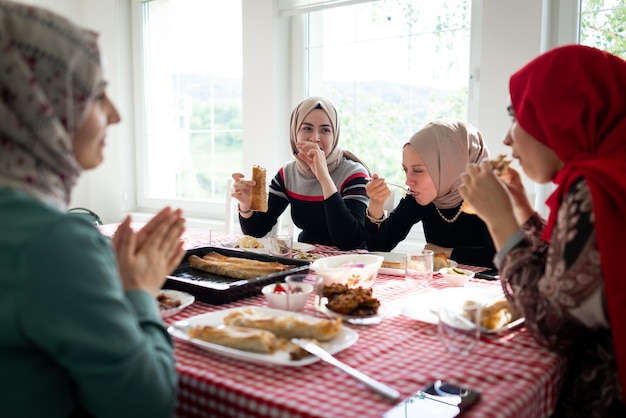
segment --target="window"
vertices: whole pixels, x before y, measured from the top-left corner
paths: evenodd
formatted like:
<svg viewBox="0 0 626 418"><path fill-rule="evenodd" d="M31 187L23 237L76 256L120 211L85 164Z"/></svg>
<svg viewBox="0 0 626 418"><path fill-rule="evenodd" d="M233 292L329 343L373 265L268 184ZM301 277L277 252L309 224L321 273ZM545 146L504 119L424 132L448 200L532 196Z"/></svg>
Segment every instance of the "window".
<svg viewBox="0 0 626 418"><path fill-rule="evenodd" d="M612 53L626 59L626 0L581 0L580 23L580 43L586 45L595 47Z"/></svg>
<svg viewBox="0 0 626 418"><path fill-rule="evenodd" d="M138 200L141 207L162 207L163 202L180 201L189 208L196 204L196 213L210 214L211 203L216 203L214 211L221 212L226 193L226 182L232 172L232 167L241 167L242 153L242 36L241 1L201 0L153 0L141 2L142 37L141 41L142 61L140 78L143 82L143 95L140 106L143 110L142 139L139 149L139 180Z"/></svg>
<svg viewBox="0 0 626 418"><path fill-rule="evenodd" d="M471 0L424 1L404 0L385 0L313 12L308 15L308 44L306 49L308 65L308 95L328 97L338 108L341 121L341 147L353 152L370 165L370 169L396 182L404 182L404 175L401 170L401 149L413 133L433 119L451 116L467 119L470 46Z"/></svg>
<svg viewBox="0 0 626 418"><path fill-rule="evenodd" d="M188 216L223 219L227 182L232 172L253 164L268 165L290 158L287 145L289 116L292 106L306 96L322 95L333 101L340 111L343 148L353 151L375 171L396 182L404 182L400 159L401 147L415 131L432 119L445 116L467 117L471 0L447 0L439 2L404 0L372 0L316 2L320 7L300 9L280 0L134 0L139 50L135 76L140 86L137 109L140 113L138 157L138 210L155 210L168 203L184 208ZM242 93L244 84L252 87L245 99ZM291 7L292 13L275 13L276 4L281 12ZM244 114L248 139L244 141ZM247 57L244 77L243 54ZM251 24L243 27L246 16Z"/></svg>

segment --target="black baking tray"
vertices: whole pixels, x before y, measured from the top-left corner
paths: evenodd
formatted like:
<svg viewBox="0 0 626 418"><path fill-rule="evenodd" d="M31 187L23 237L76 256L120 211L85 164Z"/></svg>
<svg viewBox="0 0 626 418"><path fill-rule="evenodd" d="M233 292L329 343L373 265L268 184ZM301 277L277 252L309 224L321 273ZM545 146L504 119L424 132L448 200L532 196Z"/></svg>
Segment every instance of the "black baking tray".
<svg viewBox="0 0 626 418"><path fill-rule="evenodd" d="M199 247L188 251L180 265L167 279L164 288L183 291L194 295L197 300L211 304L219 305L254 296L259 295L263 286L279 281L289 274L308 272L310 261L273 256L236 249L231 249L220 247ZM264 261L274 261L295 266L291 269L251 279L236 279L192 268L187 261L192 254L201 257L210 252L215 252L227 256Z"/></svg>

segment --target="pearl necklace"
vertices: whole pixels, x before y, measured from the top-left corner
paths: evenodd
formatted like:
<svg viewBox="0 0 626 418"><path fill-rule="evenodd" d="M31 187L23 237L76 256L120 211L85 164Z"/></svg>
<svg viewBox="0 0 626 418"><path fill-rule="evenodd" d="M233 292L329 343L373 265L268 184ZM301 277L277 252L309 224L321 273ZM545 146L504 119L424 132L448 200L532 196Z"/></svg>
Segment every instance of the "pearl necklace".
<svg viewBox="0 0 626 418"><path fill-rule="evenodd" d="M436 205L434 205L436 210L439 215L444 221L448 223L452 223L456 221L460 215L462 211L460 206L458 211L453 218L449 219L444 216Z"/></svg>

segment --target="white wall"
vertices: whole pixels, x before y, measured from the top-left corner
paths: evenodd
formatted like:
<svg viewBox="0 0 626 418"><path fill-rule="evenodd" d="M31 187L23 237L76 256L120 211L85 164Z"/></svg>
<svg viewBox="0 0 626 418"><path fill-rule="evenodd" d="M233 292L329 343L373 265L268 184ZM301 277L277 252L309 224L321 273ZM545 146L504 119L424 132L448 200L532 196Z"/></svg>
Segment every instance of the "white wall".
<svg viewBox="0 0 626 418"><path fill-rule="evenodd" d="M135 209L134 190L135 180L133 168L134 150L132 115L132 71L130 58L130 0L26 0L22 2L44 7L61 14L74 21L100 34L100 46L106 61L109 84L106 90L122 114L122 123L108 129L105 159L102 165L95 170L86 172L82 175L76 188L74 189L70 206L78 206L87 207L97 212L104 222L115 222L121 220L124 214Z"/></svg>
<svg viewBox="0 0 626 418"><path fill-rule="evenodd" d="M480 87L480 95L476 98L478 111L471 120L482 132L492 155L504 154L511 155L510 147L505 146L502 142L511 124L506 108L508 103L508 83L510 75L541 52L542 28L542 0L526 0L522 2L517 0L474 0L473 12L482 12L482 23L477 30L472 32L478 39L480 53L478 59L471 67L479 68L479 77L473 88ZM512 165L521 172L527 190L532 197L534 190L534 183L524 175L516 161Z"/></svg>
<svg viewBox="0 0 626 418"><path fill-rule="evenodd" d="M124 214L135 210L135 176L133 171L135 152L134 116L130 17L132 0L30 0L29 3L48 7L100 33L102 50L107 60L110 82L108 93L118 106L123 119L121 124L109 129L104 162L98 169L83 176L73 196L71 206L86 206L98 212L106 223L119 221ZM470 113L469 120L481 129L493 154L511 152L501 144L510 122L506 114L506 106L509 75L542 51L542 14L544 2L554 6L570 0L473 0L473 13L481 13L481 24L474 28L472 34L472 46L480 45L480 53L471 66L479 71L479 77L474 79L473 100L478 102L478 111ZM254 141L255 147L244 156L244 167L262 161L272 173L282 162L288 159L288 114L294 104L292 97L299 96L292 91L285 91L282 87L295 85L289 74L302 69L289 67L291 60L291 41L301 34L290 34L287 24L271 25L269 17L278 18L274 0L243 0L248 6L243 16L244 25L256 35L243 46L252 53L244 58L244 101L246 108L258 109L258 113L246 113L244 120L244 133L246 141ZM530 191L534 186L529 182Z"/></svg>

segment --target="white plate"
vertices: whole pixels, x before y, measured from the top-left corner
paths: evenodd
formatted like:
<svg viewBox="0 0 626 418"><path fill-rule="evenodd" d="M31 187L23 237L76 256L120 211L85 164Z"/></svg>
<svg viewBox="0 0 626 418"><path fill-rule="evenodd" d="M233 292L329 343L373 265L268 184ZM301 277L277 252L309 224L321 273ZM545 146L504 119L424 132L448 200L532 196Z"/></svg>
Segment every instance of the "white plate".
<svg viewBox="0 0 626 418"><path fill-rule="evenodd" d="M481 289L480 288L447 288L432 292L420 294L410 299L409 303L402 307L401 312L403 316L423 322L434 324L438 324L438 311L439 301L443 298L451 298L461 296L470 300L475 300L481 302L487 302L503 294L502 290L498 288ZM520 318L499 329L491 330L483 329L483 334L493 334L498 333L512 329L520 325L524 322L524 318Z"/></svg>
<svg viewBox="0 0 626 418"><path fill-rule="evenodd" d="M181 302L179 306L169 309L164 310L160 310L160 314L163 319L176 315L188 306L192 304L195 300L194 296L185 292L175 290L165 289L159 290L159 294L164 294L173 299L177 300Z"/></svg>
<svg viewBox="0 0 626 418"><path fill-rule="evenodd" d="M221 245L228 248L238 248L242 250L247 251L258 253L267 254L269 253L268 249L269 247L267 238L258 238L258 241L264 246L261 248L242 248L236 247L237 241L228 242ZM315 249L315 246L307 243L293 242L293 250L303 252L307 252Z"/></svg>
<svg viewBox="0 0 626 418"><path fill-rule="evenodd" d="M373 315L365 316L353 316L341 314L333 311L329 309L325 306L327 299L323 298L324 303L316 303L315 306L317 310L330 318L342 318L342 321L354 325L376 325L380 323L384 318L386 311L386 307L382 304L380 304L377 314Z"/></svg>
<svg viewBox="0 0 626 418"><path fill-rule="evenodd" d="M299 317L304 320L321 320L312 316L281 310L248 306L250 307L232 308L195 316L173 324L167 329L172 336L187 341L196 346L209 352L236 359L256 363L270 365L301 366L310 364L319 361L318 357L311 355L299 360L290 360L288 352L278 351L272 354L248 352L227 347L207 342L197 339L190 338L185 330L188 326L203 325L215 326L223 325L223 318L234 310L250 308L265 315L270 315L278 317L285 316L292 316ZM330 353L334 354L343 350L354 344L358 339L358 333L350 328L342 326L337 336L329 341L318 343Z"/></svg>
<svg viewBox="0 0 626 418"><path fill-rule="evenodd" d="M406 254L401 252L370 252L370 254L374 254L379 255L384 257L384 261L393 262L400 262L404 264L405 260ZM390 268L384 267L379 268L379 273L389 275L401 276L405 276L405 268L399 269ZM458 265L457 261L452 260L448 260L450 267L454 267Z"/></svg>

